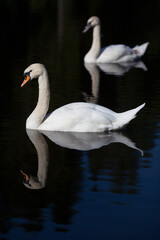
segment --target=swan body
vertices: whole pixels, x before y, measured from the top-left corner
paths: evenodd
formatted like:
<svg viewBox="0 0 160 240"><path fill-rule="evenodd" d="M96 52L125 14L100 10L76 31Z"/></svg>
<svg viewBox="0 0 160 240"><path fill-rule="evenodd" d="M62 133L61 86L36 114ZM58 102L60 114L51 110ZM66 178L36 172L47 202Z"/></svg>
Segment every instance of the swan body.
<svg viewBox="0 0 160 240"><path fill-rule="evenodd" d="M34 129L52 131L75 132L102 132L110 130L115 130L123 127L131 121L135 117L137 112L142 108L143 108L145 104L143 104L138 107L128 111L121 113L117 113L109 109L99 105L91 103L78 102L76 103L71 103L63 106L54 111L45 119L45 116L48 110L49 105L50 93L48 76L46 68L41 64L36 63L29 66L24 72L25 78L21 86L25 85L28 81L38 77L39 89L39 94L37 106L31 114L27 119L26 124L26 129Z"/></svg>
<svg viewBox="0 0 160 240"><path fill-rule="evenodd" d="M133 48L130 48L130 47L123 44L114 45L110 45L101 49L101 38L100 40L101 32L100 20L98 17L94 16L90 18L89 18L87 22L87 26L85 28L83 32L84 32L88 31L92 26L93 30L93 37L92 44L91 48L84 58L84 61L88 63L95 63L93 62L102 63L112 63L125 62L134 61L142 57L146 50L149 43L148 42L143 44L139 46L138 45Z"/></svg>

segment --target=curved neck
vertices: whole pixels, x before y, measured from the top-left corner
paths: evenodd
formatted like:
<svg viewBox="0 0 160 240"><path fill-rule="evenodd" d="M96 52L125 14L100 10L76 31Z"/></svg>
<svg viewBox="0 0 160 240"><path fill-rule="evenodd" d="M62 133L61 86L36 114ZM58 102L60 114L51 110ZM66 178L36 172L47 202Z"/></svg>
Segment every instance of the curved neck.
<svg viewBox="0 0 160 240"><path fill-rule="evenodd" d="M95 98L98 99L99 95L99 83L100 75L99 70L97 66L94 66L94 67L90 73L91 74L92 84L92 93Z"/></svg>
<svg viewBox="0 0 160 240"><path fill-rule="evenodd" d="M48 75L46 71L44 71L42 75L38 77L39 91L39 95L37 104L34 110L28 118L26 122L26 128L33 129L37 129L41 123L42 123L47 112L49 107L50 95L50 90L49 86Z"/></svg>
<svg viewBox="0 0 160 240"><path fill-rule="evenodd" d="M100 74L98 66L94 63L85 63L85 67L88 71L91 77L92 83L92 91L93 99L93 103L97 103L97 102L99 95L99 86L100 78ZM92 102L91 100L90 102Z"/></svg>
<svg viewBox="0 0 160 240"><path fill-rule="evenodd" d="M30 188L35 189L40 189L45 187L46 183L47 176L48 170L49 157L49 153L48 146L44 138L40 132L33 130L27 130L27 133L31 141L35 147L37 151L38 157L38 168L37 177L30 176Z"/></svg>
<svg viewBox="0 0 160 240"><path fill-rule="evenodd" d="M101 38L100 40L101 33L101 29L100 25L96 25L93 29L93 36L92 43L91 47L89 51L86 55L85 58L85 62L96 62L96 60L98 57L100 53L101 45Z"/></svg>

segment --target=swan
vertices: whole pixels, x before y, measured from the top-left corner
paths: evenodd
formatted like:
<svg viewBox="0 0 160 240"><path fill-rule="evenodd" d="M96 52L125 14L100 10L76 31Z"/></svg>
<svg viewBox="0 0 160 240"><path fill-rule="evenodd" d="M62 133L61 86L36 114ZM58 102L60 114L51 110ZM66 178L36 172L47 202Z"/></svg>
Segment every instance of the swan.
<svg viewBox="0 0 160 240"><path fill-rule="evenodd" d="M131 48L123 44L113 45L108 46L101 49L101 42L100 38L101 34L101 27L100 20L98 17L94 16L90 18L89 18L87 22L87 24L84 30L83 29L83 33L87 32L92 26L93 30L93 39L91 48L84 58L84 61L90 63L96 62L99 63L110 63L125 62L134 61L140 58L145 52L149 43L150 42L147 42L139 46L138 45L133 48Z"/></svg>
<svg viewBox="0 0 160 240"><path fill-rule="evenodd" d="M109 130L115 130L123 127L131 121L135 116L138 111L144 107L145 103L144 103L138 107L128 111L120 113L117 113L109 109L99 105L91 103L79 102L71 103L63 106L53 111L50 115L45 118L45 116L48 110L50 97L50 92L49 81L47 71L44 65L36 63L29 66L24 72L24 80L21 85L22 88L26 83L35 78L38 78L39 88L39 95L37 104L35 108L26 121L26 128L29 129L45 130L50 131L58 131L81 132L103 132Z"/></svg>

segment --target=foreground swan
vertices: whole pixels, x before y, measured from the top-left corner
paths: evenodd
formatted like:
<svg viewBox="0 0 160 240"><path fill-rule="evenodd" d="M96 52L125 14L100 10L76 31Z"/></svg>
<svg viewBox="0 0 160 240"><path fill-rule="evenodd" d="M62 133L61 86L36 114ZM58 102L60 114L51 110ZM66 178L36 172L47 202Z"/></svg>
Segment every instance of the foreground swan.
<svg viewBox="0 0 160 240"><path fill-rule="evenodd" d="M101 63L113 63L122 62L133 61L139 59L144 54L149 43L148 42L143 44L139 46L135 46L135 47L131 49L131 48L125 45L121 44L115 45L111 45L102 49L101 48L101 39L100 41L101 35L101 31L100 20L98 17L94 16L90 18L89 18L87 22L87 26L85 28L83 32L89 31L88 30L92 27L93 27L93 39L91 48L84 58L84 61L90 63L96 62Z"/></svg>
<svg viewBox="0 0 160 240"><path fill-rule="evenodd" d="M53 131L61 131L84 132L103 132L109 130L115 130L121 128L132 120L140 109L144 107L145 103L136 108L122 113L116 113L111 110L96 104L79 102L75 103L71 103L61 107L54 111L45 119L45 116L48 110L50 97L50 92L48 76L46 69L44 65L36 63L29 66L24 72L25 78L21 86L24 86L28 81L38 77L39 89L39 96L37 106L28 118L26 122L26 129L33 129Z"/></svg>

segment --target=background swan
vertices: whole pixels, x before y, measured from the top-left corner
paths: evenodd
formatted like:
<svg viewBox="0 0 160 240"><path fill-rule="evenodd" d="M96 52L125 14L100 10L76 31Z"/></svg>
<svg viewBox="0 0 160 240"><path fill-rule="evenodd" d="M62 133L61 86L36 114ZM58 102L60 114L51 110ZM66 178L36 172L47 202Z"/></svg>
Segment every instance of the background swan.
<svg viewBox="0 0 160 240"><path fill-rule="evenodd" d="M101 29L100 20L98 17L94 16L90 18L89 18L87 22L87 24L83 32L84 32L88 31L92 26L93 30L93 37L92 44L91 48L84 58L84 61L90 63L94 62L103 63L111 63L122 62L133 61L139 59L144 54L149 43L148 42L143 44L139 46L135 46L134 49L122 44L108 46L101 49Z"/></svg>
<svg viewBox="0 0 160 240"><path fill-rule="evenodd" d="M52 131L87 132L103 132L109 130L115 130L123 127L131 121L139 110L144 107L145 103L136 108L122 113L117 113L109 109L96 104L80 102L75 103L71 103L63 106L54 111L45 119L45 116L48 110L50 97L50 92L48 76L47 71L44 65L36 63L29 66L24 72L25 78L21 86L24 86L28 81L38 77L39 89L39 93L38 102L34 110L28 118L26 122L26 128L31 129L45 130Z"/></svg>

